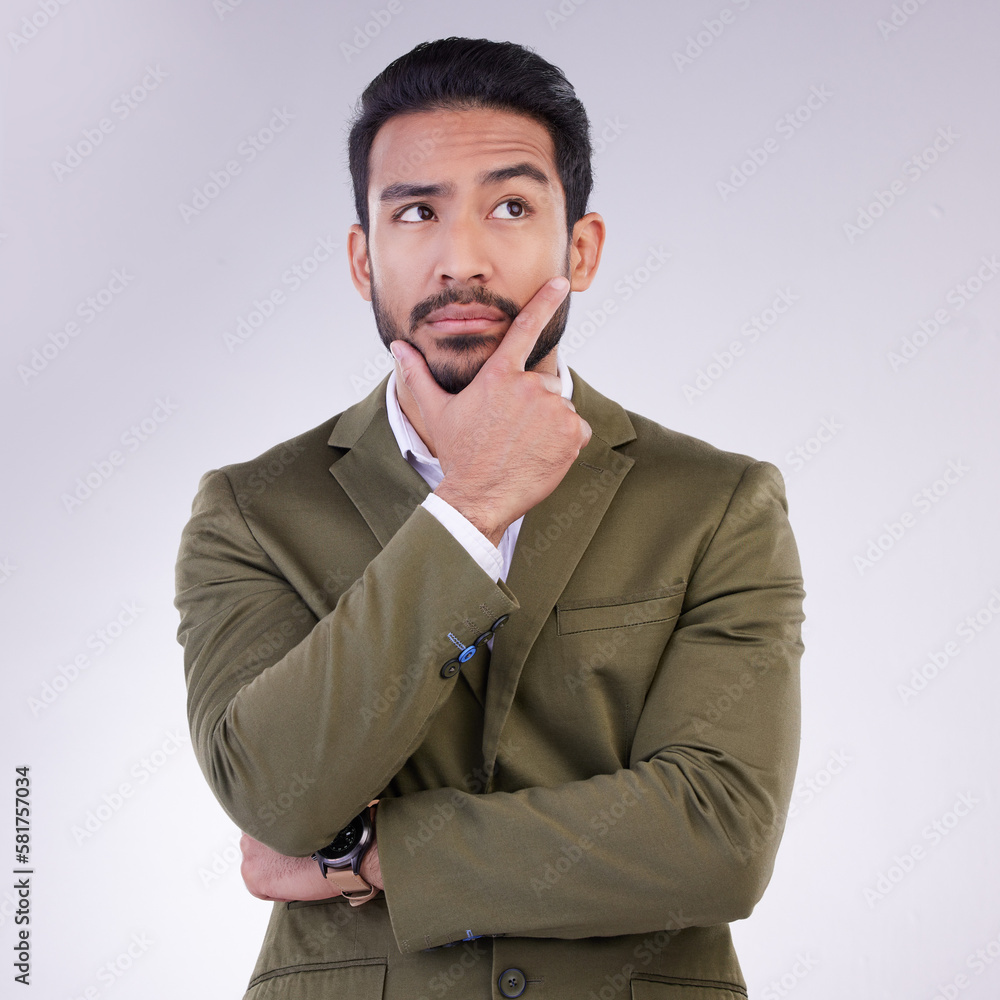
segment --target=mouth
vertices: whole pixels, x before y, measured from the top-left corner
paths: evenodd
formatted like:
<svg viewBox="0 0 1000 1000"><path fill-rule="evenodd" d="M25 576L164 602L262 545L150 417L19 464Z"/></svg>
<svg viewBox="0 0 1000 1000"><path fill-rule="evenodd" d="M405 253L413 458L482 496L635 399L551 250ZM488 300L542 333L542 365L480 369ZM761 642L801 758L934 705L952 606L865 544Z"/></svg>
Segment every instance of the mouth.
<svg viewBox="0 0 1000 1000"><path fill-rule="evenodd" d="M509 323L509 319L501 310L473 303L468 304L452 304L429 313L424 322L437 333L481 333L493 331L498 325Z"/></svg>

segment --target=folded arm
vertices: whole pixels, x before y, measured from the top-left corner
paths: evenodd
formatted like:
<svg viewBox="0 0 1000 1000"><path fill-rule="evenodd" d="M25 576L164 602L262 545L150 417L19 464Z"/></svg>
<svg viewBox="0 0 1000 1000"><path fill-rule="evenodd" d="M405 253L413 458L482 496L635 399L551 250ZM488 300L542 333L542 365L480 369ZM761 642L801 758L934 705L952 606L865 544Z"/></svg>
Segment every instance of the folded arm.
<svg viewBox="0 0 1000 1000"><path fill-rule="evenodd" d="M647 932L653 928L713 925L748 916L768 883L792 790L799 740L799 666L802 589L798 555L788 524L782 482L774 467L759 463L747 468L711 541L689 578L683 612L663 654L637 724L628 768L557 786L475 795L447 787L382 801L379 812L380 858L394 933L402 951L417 950L460 939L465 933L572 938ZM445 906L425 907L420 885L453 886ZM446 815L426 844L416 831Z"/></svg>
<svg viewBox="0 0 1000 1000"><path fill-rule="evenodd" d="M420 744L433 719L453 691L458 675L442 676L441 666L458 652L452 637L467 646L518 605L505 585L491 580L433 514L419 506L326 615L318 617L270 558L243 517L225 472L204 476L181 542L177 568L177 606L182 615L178 636L184 646L189 718L194 750L208 782L229 816L250 836L285 855L305 857L326 844L372 799L377 797ZM415 613L413 593L420 594L419 613ZM364 766L345 767L345 761L364 761Z"/></svg>

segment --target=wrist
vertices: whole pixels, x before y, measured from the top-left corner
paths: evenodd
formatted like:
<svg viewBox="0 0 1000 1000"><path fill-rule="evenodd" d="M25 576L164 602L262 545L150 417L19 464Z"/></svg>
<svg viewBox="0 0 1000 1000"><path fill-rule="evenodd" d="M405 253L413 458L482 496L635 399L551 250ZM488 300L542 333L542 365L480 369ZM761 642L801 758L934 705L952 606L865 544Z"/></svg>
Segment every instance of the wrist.
<svg viewBox="0 0 1000 1000"><path fill-rule="evenodd" d="M483 506L481 500L473 500L459 487L443 479L434 493L466 518L494 547L498 546L509 524L500 520L491 508Z"/></svg>

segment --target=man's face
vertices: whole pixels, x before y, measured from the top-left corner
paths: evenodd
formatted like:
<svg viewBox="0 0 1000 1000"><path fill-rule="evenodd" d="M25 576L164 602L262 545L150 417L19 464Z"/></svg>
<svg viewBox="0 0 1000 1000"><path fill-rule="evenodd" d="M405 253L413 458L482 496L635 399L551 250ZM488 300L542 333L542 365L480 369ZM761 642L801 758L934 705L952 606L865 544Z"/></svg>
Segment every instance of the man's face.
<svg viewBox="0 0 1000 1000"><path fill-rule="evenodd" d="M393 339L404 339L422 353L434 378L447 392L456 393L466 387L499 344L514 317L549 278L571 273L563 189L555 166L553 141L542 123L511 112L479 109L458 111L427 111L392 117L377 133L371 151L368 198L370 222L367 255L371 301L380 338L387 348ZM568 295L540 335L524 367L530 371L554 349L567 325L569 299Z"/></svg>

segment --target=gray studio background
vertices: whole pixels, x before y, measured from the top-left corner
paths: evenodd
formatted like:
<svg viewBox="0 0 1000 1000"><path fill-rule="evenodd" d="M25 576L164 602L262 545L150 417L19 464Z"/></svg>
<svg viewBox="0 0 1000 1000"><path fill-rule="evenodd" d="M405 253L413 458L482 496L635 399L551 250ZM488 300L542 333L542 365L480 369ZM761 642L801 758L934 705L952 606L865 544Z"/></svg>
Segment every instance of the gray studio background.
<svg viewBox="0 0 1000 1000"><path fill-rule="evenodd" d="M255 0L6 0L0 13L3 118L0 271L4 502L0 555L4 661L3 770L9 808L1 865L13 867L14 767L31 766L32 980L37 997L240 997L253 966L271 905L248 896L238 875L237 833L211 795L187 742L182 661L172 603L175 549L201 474L313 427L365 395L388 369L369 311L348 280L344 233L354 219L344 145L346 119L361 88L393 58L425 39L453 34L524 41L565 70L591 114L597 151L594 199L610 234L592 290L574 296L565 344L569 363L603 393L668 426L774 463L784 472L808 590L801 757L793 807L771 884L752 918L733 927L752 998L993 998L1000 987L996 701L1000 602L996 493L1000 190L997 184L1000 8L988 0L692 0L675 4L594 0L287 2ZM8 959L15 936L13 888L0 888L0 939ZM259 307L275 290L284 293L268 317Z"/></svg>

